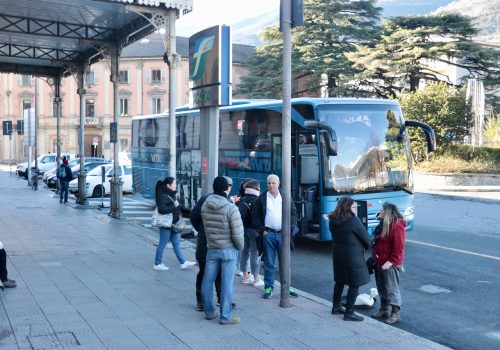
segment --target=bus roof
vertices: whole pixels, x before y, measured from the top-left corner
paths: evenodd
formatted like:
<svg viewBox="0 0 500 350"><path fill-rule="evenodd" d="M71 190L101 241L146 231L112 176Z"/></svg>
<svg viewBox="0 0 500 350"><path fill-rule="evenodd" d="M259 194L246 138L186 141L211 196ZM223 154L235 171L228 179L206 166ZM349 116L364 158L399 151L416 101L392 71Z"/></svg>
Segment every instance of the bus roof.
<svg viewBox="0 0 500 350"><path fill-rule="evenodd" d="M292 105L304 104L308 104L315 108L319 105L332 104L332 105L359 104L371 104L375 105L382 104L387 104L398 105L398 102L394 100L384 99L358 98L326 98L304 97L299 98L295 98L291 100ZM270 107L277 107L282 104L282 100L272 99L235 99L230 106L220 107L221 111L228 110L237 110L246 109L249 107L255 108ZM198 112L198 109L190 109L188 104L176 107L176 113L189 114ZM163 113L150 115L136 116L131 119L145 119L161 117L168 117L168 110Z"/></svg>

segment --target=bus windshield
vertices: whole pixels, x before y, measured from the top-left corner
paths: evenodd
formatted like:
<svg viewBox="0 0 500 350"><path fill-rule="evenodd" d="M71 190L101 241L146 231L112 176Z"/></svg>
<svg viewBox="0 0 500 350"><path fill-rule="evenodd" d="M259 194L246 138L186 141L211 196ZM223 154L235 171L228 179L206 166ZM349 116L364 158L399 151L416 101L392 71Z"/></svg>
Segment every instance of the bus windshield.
<svg viewBox="0 0 500 350"><path fill-rule="evenodd" d="M400 107L393 104L347 104L343 105L318 105L318 116L320 121L329 125L336 131L338 143L338 156L325 157L323 164L324 193L331 195L341 193L385 192L399 190L412 191L411 175L412 167L410 149L407 134L402 127L404 123Z"/></svg>

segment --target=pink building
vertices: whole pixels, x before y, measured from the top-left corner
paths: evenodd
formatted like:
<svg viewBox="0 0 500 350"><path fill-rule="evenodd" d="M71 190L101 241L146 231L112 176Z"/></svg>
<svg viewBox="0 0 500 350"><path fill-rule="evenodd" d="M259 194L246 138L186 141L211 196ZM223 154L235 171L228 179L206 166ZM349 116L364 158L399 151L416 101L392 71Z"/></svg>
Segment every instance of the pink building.
<svg viewBox="0 0 500 350"><path fill-rule="evenodd" d="M120 109L120 148L122 152L129 152L131 136L131 117L138 115L157 113L167 110L169 93L168 80L168 66L163 62L164 49L163 42L158 34L153 34L139 42L133 43L122 50L120 62L120 85L119 89ZM54 93L46 79L10 74L0 74L0 117L1 121L12 120L14 127L14 133L11 138L2 135L0 139L0 162L7 162L9 158L19 162L27 159L27 148L24 144L24 139L28 135L18 135L16 131L17 120L23 120L23 111L35 107L35 79L38 79L38 154L56 152L57 139L55 111L53 101ZM113 121L113 86L109 79L110 75L109 61L105 60L90 66L86 73L85 118L85 156L102 155L106 158L112 158L112 146L109 141L109 123ZM63 79L61 89L62 104L61 131L61 152L78 154L79 104L76 76L70 76ZM189 83L188 39L180 37L177 40L177 51L182 57L180 67L177 71L177 86L176 97L178 106L188 104ZM255 51L253 46L233 44L233 87L239 83L241 76L249 74L243 63Z"/></svg>

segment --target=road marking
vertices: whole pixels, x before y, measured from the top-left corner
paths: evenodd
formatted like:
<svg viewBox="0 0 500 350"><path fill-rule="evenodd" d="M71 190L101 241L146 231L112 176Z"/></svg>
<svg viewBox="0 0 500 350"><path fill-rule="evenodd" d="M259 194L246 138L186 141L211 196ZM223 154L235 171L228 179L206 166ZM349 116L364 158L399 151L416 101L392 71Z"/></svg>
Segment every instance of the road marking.
<svg viewBox="0 0 500 350"><path fill-rule="evenodd" d="M462 253L475 256L483 257L495 260L500 260L500 257L477 253L469 251L453 248L428 243L411 240L406 239L406 242L432 247Z"/></svg>

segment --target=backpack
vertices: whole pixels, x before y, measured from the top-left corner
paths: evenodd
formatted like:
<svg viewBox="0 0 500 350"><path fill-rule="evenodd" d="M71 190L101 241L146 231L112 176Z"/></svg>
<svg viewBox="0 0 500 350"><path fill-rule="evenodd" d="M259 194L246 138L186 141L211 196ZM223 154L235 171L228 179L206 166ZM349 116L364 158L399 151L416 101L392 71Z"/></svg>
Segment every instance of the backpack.
<svg viewBox="0 0 500 350"><path fill-rule="evenodd" d="M57 177L60 179L64 179L66 176L66 166L60 166L57 172Z"/></svg>

